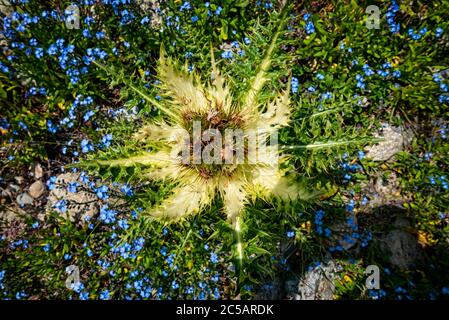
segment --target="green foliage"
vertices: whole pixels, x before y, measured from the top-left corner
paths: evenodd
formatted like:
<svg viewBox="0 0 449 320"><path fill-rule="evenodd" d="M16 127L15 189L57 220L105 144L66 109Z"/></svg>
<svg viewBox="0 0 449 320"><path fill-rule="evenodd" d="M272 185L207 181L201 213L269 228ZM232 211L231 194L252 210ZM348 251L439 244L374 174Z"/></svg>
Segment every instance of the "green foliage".
<svg viewBox="0 0 449 320"><path fill-rule="evenodd" d="M89 69L75 84L59 63L61 52L39 58L23 49L9 48L1 55L1 61L11 72L0 72L0 139L1 187L3 192L33 162L47 163L51 171L44 179L58 174L59 166L90 171L95 177L95 187L82 186L93 193L99 185L108 185L115 201L98 200L99 209L106 205L129 224L128 228L113 227L96 216L90 221L68 220L54 211L37 228L31 227L44 208L25 207L26 219L19 226L1 221L6 238L0 241L0 271L5 270L5 279L0 284L0 298L25 298L19 294L26 290L26 298L81 298L80 294L65 287L66 267L73 264L79 267L84 293L97 300L106 288L112 298L174 299L179 298L255 298L265 285L299 278L318 262L332 257L340 266L337 276L335 297L341 299L370 299L374 294L365 289L364 268L371 263L381 266L381 283L387 299L440 297L449 280L444 275L448 267L447 240L449 230L447 181L448 177L447 102L441 100L446 94L441 86L448 78L448 1L401 3L393 20L401 25L400 34L391 32L386 14L392 10L390 1L375 1L381 12L380 29L366 29L365 3L333 1L292 3L286 27L279 37L266 85L260 95L261 109L280 91L292 86L291 79L298 78L298 91L291 93L292 122L279 132L280 143L289 156L283 166L310 190L323 190L319 201L312 203L298 201L287 203L278 199L249 199L243 214L242 232L244 263L241 269L235 268L236 239L232 228L223 221L222 202L217 196L201 215L195 215L178 224L169 225L141 214L141 210L157 205L174 191L175 183L148 181L143 177L149 170L138 166L124 168L100 166L99 161L121 158L157 149L154 143L132 139L136 129L163 116L157 105L159 90L156 66L162 44L178 65L197 74L204 84L211 80L211 47L223 76L230 80L232 95L241 100L257 72L278 21L278 4L273 2L274 9L265 8L266 1L211 1L208 8L202 1L190 1L191 9L181 10L184 1L167 1L160 4L161 20L156 17L158 10L135 3L116 7L98 3L92 6L80 6L81 16L95 16L95 23L88 25L83 20L81 29L67 29L62 19L29 24L24 32L16 32L13 41L28 46L33 37L45 51L60 38L75 46L71 56ZM426 249L427 264L408 271L392 267L377 241L391 228L392 220L379 220L370 207L362 204L369 183L378 174L387 179L394 172L401 184L401 203L421 246ZM380 163L355 155L364 148L379 141L371 135L383 122L412 127L416 133L413 144L391 161ZM57 8L61 12L71 1L30 1L25 5L12 5L13 10L32 15ZM352 216L357 220L359 238L354 246L346 250L336 248L347 232L335 230L335 225L347 223ZM111 252L112 247L126 244L133 245L142 236L145 244L133 257ZM105 51L107 57L85 65L80 62L95 47ZM112 187L113 182L133 185L133 195L122 195ZM84 138L95 146L95 153L85 154L79 145ZM95 101L92 105L73 105L77 98L89 96ZM409 28L417 31L428 28L420 39L414 40L408 33ZM308 33L304 13L310 13L315 32ZM112 133L112 147L102 147L102 138ZM46 95L28 95L32 87L46 89ZM2 211L14 203L6 198L0 203ZM125 9L135 16L122 24ZM366 63L375 73L367 77L363 68ZM49 131L48 119L58 128L56 134ZM315 220L319 209L326 213L320 221ZM357 74L364 78L364 88L358 83ZM83 119L89 110L95 114L87 120ZM106 37L98 39L95 33L103 31ZM222 58L224 52L232 52L232 58ZM407 288L407 294L398 293L398 287ZM387 69L390 73L385 77L377 72ZM62 123L66 118L73 122L72 127ZM435 36L438 27L444 30L440 37ZM441 82L435 81L435 74L441 74ZM400 77L393 76L393 71L400 71ZM89 28L90 38L82 33Z"/></svg>

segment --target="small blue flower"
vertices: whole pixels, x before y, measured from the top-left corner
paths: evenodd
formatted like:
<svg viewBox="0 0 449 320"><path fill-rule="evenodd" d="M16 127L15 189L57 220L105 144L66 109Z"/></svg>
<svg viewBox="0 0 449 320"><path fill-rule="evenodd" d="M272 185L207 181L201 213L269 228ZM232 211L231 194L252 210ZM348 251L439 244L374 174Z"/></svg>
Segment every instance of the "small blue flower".
<svg viewBox="0 0 449 320"><path fill-rule="evenodd" d="M94 148L92 144L92 143L85 139L84 138L81 142L81 148L83 153L87 153L94 150Z"/></svg>
<svg viewBox="0 0 449 320"><path fill-rule="evenodd" d="M90 38L91 36L90 32L86 27L84 30L83 28L82 34L84 38Z"/></svg>
<svg viewBox="0 0 449 320"><path fill-rule="evenodd" d="M392 76L396 78L400 78L401 76L401 71L397 70L395 70L394 72L393 70Z"/></svg>
<svg viewBox="0 0 449 320"><path fill-rule="evenodd" d="M22 121L19 121L18 123L20 127L24 130L28 130L28 128L26 124Z"/></svg>
<svg viewBox="0 0 449 320"><path fill-rule="evenodd" d="M32 96L36 95L37 93L37 88L35 87L31 87L28 92L29 95Z"/></svg>
<svg viewBox="0 0 449 320"><path fill-rule="evenodd" d="M143 249L145 243L145 239L143 237L139 237L139 238L135 240L133 244L134 246L134 248L133 248L135 251L139 251Z"/></svg>
<svg viewBox="0 0 449 320"><path fill-rule="evenodd" d="M43 248L43 249L45 252L49 252L49 251L51 247L51 245L50 244L46 244Z"/></svg>
<svg viewBox="0 0 449 320"><path fill-rule="evenodd" d="M110 146L113 139L113 138L112 134L107 134L102 137L100 146L103 148L108 148Z"/></svg>
<svg viewBox="0 0 449 320"><path fill-rule="evenodd" d="M287 231L287 234L286 234L288 238L292 238L295 237L295 232L290 230L291 231Z"/></svg>
<svg viewBox="0 0 449 320"><path fill-rule="evenodd" d="M88 120L96 113L92 110L90 110L86 112L83 118L84 122L90 121Z"/></svg>
<svg viewBox="0 0 449 320"><path fill-rule="evenodd" d="M48 131L51 133L56 133L58 129L58 127L57 126L53 124L51 120L47 120L46 124L47 124Z"/></svg>
<svg viewBox="0 0 449 320"><path fill-rule="evenodd" d="M77 191L77 187L79 186L79 183L77 182L69 182L68 188L67 188L69 192L74 193L78 192Z"/></svg>
<svg viewBox="0 0 449 320"><path fill-rule="evenodd" d="M321 96L322 101L323 100L332 99L332 93L328 92L325 93L324 92Z"/></svg>
<svg viewBox="0 0 449 320"><path fill-rule="evenodd" d="M353 212L355 204L353 199L352 198L346 206L346 210L349 212ZM351 217L349 218L347 219L354 219Z"/></svg>
<svg viewBox="0 0 449 320"><path fill-rule="evenodd" d="M231 42L231 47L235 48L239 48L240 46L238 42L239 41L235 41Z"/></svg>
<svg viewBox="0 0 449 320"><path fill-rule="evenodd" d="M361 204L363 206L367 205L368 201L368 199L365 195L362 199Z"/></svg>
<svg viewBox="0 0 449 320"><path fill-rule="evenodd" d="M99 295L100 300L108 300L110 298L110 294L108 290L104 290L100 292L100 297Z"/></svg>
<svg viewBox="0 0 449 320"><path fill-rule="evenodd" d="M215 264L218 263L219 259L218 261L218 257L217 254L216 254L212 252L211 251L210 258L211 262Z"/></svg>
<svg viewBox="0 0 449 320"><path fill-rule="evenodd" d="M313 21L307 21L305 28L307 34L309 34L309 35L315 32L315 27Z"/></svg>
<svg viewBox="0 0 449 320"><path fill-rule="evenodd" d="M100 212L99 219L104 222L108 224L113 223L116 221L116 216L117 212L108 208L108 205L105 205L100 208Z"/></svg>
<svg viewBox="0 0 449 320"><path fill-rule="evenodd" d="M104 199L104 200L109 198L108 191L108 186L104 185L96 189L95 190L96 194L100 199Z"/></svg>
<svg viewBox="0 0 449 320"><path fill-rule="evenodd" d="M361 81L357 81L356 86L356 87L361 89L365 89L366 85L365 87L365 83Z"/></svg>
<svg viewBox="0 0 449 320"><path fill-rule="evenodd" d="M292 77L291 82L291 87L292 93L297 93L298 91L299 86L299 82L298 78L294 77Z"/></svg>
<svg viewBox="0 0 449 320"><path fill-rule="evenodd" d="M191 10L191 4L187 1L186 1L181 5L180 10L181 11L187 10L185 11Z"/></svg>
<svg viewBox="0 0 449 320"><path fill-rule="evenodd" d="M67 210L67 205L65 200L60 200L55 203L54 208L61 212L61 213L65 213Z"/></svg>
<svg viewBox="0 0 449 320"><path fill-rule="evenodd" d="M140 22L142 26L143 25L149 23L150 20L149 17L146 17L142 18Z"/></svg>
<svg viewBox="0 0 449 320"><path fill-rule="evenodd" d="M179 284L175 281L177 280L173 280L171 285L172 289L174 289L175 290L179 288Z"/></svg>
<svg viewBox="0 0 449 320"><path fill-rule="evenodd" d="M80 300L88 300L89 298L89 293L85 291L82 292L81 291L79 296Z"/></svg>
<svg viewBox="0 0 449 320"><path fill-rule="evenodd" d="M16 293L15 297L18 301L19 300L23 298L27 297L27 294L26 293L22 291L23 292L20 292Z"/></svg>
<svg viewBox="0 0 449 320"><path fill-rule="evenodd" d="M365 75L369 77L369 76L374 75L374 71L370 68L368 64L364 64L362 67L363 71L364 71Z"/></svg>
<svg viewBox="0 0 449 320"><path fill-rule="evenodd" d="M128 223L126 219L120 219L118 222L118 226L123 229L126 230L129 228L129 227Z"/></svg>
<svg viewBox="0 0 449 320"><path fill-rule="evenodd" d="M222 52L221 57L224 59L232 59L233 57L233 52L228 50L226 50Z"/></svg>
<svg viewBox="0 0 449 320"><path fill-rule="evenodd" d="M96 38L99 39L99 40L104 38L105 37L105 33L101 31L100 31L96 33Z"/></svg>
<svg viewBox="0 0 449 320"><path fill-rule="evenodd" d="M51 176L49 180L47 180L46 184L49 190L53 190L54 189L56 185L55 183L57 179L57 177L55 176Z"/></svg>
<svg viewBox="0 0 449 320"><path fill-rule="evenodd" d="M79 179L81 182L85 184L89 183L89 178L86 172L82 171L80 174Z"/></svg>
<svg viewBox="0 0 449 320"><path fill-rule="evenodd" d="M122 187L121 185L120 191L127 196L131 196L133 195L133 191L131 187L125 184Z"/></svg>
<svg viewBox="0 0 449 320"><path fill-rule="evenodd" d="M36 48L34 53L37 59L39 59L43 57L44 53L43 49L41 48Z"/></svg>
<svg viewBox="0 0 449 320"><path fill-rule="evenodd" d="M221 14L222 10L223 10L221 6L218 6L216 10L215 11L215 15L217 15L217 16Z"/></svg>
<svg viewBox="0 0 449 320"><path fill-rule="evenodd" d="M199 20L198 16L192 16L191 18L191 22L194 23L198 21Z"/></svg>

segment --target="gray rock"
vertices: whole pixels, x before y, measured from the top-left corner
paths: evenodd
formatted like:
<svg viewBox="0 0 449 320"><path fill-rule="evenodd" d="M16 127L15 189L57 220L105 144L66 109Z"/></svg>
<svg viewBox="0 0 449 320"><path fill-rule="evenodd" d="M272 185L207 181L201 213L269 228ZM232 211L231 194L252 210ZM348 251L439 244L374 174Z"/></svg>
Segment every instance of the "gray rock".
<svg viewBox="0 0 449 320"><path fill-rule="evenodd" d="M298 295L299 300L332 300L335 289L335 280L336 276L337 268L333 260L330 261L315 268L309 271L303 276L299 282L298 289Z"/></svg>
<svg viewBox="0 0 449 320"><path fill-rule="evenodd" d="M79 187L76 193L69 192L67 188L68 184L72 182L79 182L79 173L64 173L57 176L54 189L49 193L47 205L46 209L46 213L53 211L56 204L59 200L64 199L67 204L67 212L65 213L70 219L72 221L81 220L79 221L84 222L87 216L92 217L98 209L98 204L97 206L98 198L91 192L80 189ZM44 221L44 215L39 215L38 218Z"/></svg>
<svg viewBox="0 0 449 320"><path fill-rule="evenodd" d="M15 180L19 185L23 183L24 179L24 178L20 176L17 176L14 178Z"/></svg>
<svg viewBox="0 0 449 320"><path fill-rule="evenodd" d="M333 247L338 246L338 245L342 246L344 250L349 250L358 243L359 239L352 237L353 231L352 227L345 222L347 221L340 221L330 226L331 232L331 236L330 240ZM356 225L357 223L357 219L354 215L353 217ZM342 236L343 235L347 235L347 238Z"/></svg>
<svg viewBox="0 0 449 320"><path fill-rule="evenodd" d="M29 193L33 198L37 198L41 196L45 190L44 184L39 180L36 180L29 188Z"/></svg>
<svg viewBox="0 0 449 320"><path fill-rule="evenodd" d="M0 233L5 237L7 241L11 241L18 238L18 237L23 236L23 232L27 225L24 221L26 216L28 216L27 212L19 207L17 204L14 203L1 207L0 214Z"/></svg>
<svg viewBox="0 0 449 320"><path fill-rule="evenodd" d="M369 198L369 208L376 208L382 206L390 206L392 205L401 207L402 203L407 202L408 198L407 194L402 193L400 183L397 176L394 172L390 172L388 176L381 172L371 174L370 180L361 182L362 193Z"/></svg>
<svg viewBox="0 0 449 320"><path fill-rule="evenodd" d="M41 179L43 176L43 171L42 167L38 162L34 168L34 178L37 179Z"/></svg>
<svg viewBox="0 0 449 320"><path fill-rule="evenodd" d="M17 196L16 200L18 204L22 206L23 205L29 205L33 203L33 199L29 194L25 192Z"/></svg>
<svg viewBox="0 0 449 320"><path fill-rule="evenodd" d="M0 0L0 12L6 16L9 16L12 11L12 9L9 1L5 0Z"/></svg>
<svg viewBox="0 0 449 320"><path fill-rule="evenodd" d="M9 188L12 192L16 192L20 191L20 187L18 185L14 184L10 184L9 187Z"/></svg>
<svg viewBox="0 0 449 320"><path fill-rule="evenodd" d="M18 217L18 215L14 209L13 206L7 206L4 208L5 209L0 211L0 222L10 222L15 221ZM1 223L0 226L1 227ZM0 229L1 231L1 228Z"/></svg>
<svg viewBox="0 0 449 320"><path fill-rule="evenodd" d="M286 296L288 300L300 300L301 297L300 296L297 291L298 289L298 282L297 278L296 280L290 279L292 280L288 280L285 282L285 286Z"/></svg>
<svg viewBox="0 0 449 320"><path fill-rule="evenodd" d="M411 142L413 138L413 134L411 130L405 129L402 127L398 127L392 126L387 123L383 125L381 130L374 136L385 139L385 140L375 145L366 148L367 154L365 155L375 161L385 161L389 159L399 152L403 150L408 147Z"/></svg>
<svg viewBox="0 0 449 320"><path fill-rule="evenodd" d="M257 299L262 300L277 300L281 299L281 287L279 279L275 279L274 281L263 285L257 294Z"/></svg>
<svg viewBox="0 0 449 320"><path fill-rule="evenodd" d="M400 194L400 187L398 179L396 173L392 172L388 175L388 179L384 179L383 177L379 175L376 179L374 183L374 191L378 193L378 194L396 196Z"/></svg>
<svg viewBox="0 0 449 320"><path fill-rule="evenodd" d="M418 243L418 238L406 230L411 227L411 226L408 220L404 219L397 219L394 223L395 228L386 234L381 240L381 249L389 256L389 260L391 264L399 268L408 269L414 266L421 261L423 257L423 253L422 249Z"/></svg>

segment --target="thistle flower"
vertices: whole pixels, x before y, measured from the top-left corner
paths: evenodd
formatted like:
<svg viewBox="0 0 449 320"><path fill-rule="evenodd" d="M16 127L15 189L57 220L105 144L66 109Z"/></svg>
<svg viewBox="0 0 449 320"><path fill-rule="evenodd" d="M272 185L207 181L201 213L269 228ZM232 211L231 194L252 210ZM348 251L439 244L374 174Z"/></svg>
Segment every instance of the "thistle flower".
<svg viewBox="0 0 449 320"><path fill-rule="evenodd" d="M285 177L285 172L278 167L277 145L271 145L262 153L258 148L269 138L275 136L278 129L288 125L290 118L289 95L289 84L283 92L279 92L276 99L261 107L259 96L267 80L267 72L270 67L277 40L285 22L286 10L282 11L280 22L255 76L251 80L248 91L239 99L233 97L230 86L218 70L215 62L213 50L211 50L212 80L209 84L202 84L198 76L178 69L175 62L166 55L162 47L157 69L160 82L159 87L164 94L161 100L152 99L133 83L126 83L130 88L164 113L165 118L144 126L134 135L134 140L153 143L159 147L156 152L145 153L122 159L96 161L101 165L128 167L138 165L146 168L143 172L145 178L153 180L166 180L175 182L176 186L171 195L159 205L146 211L154 217L176 221L203 210L218 196L222 198L225 212L228 220L240 235L241 214L247 202L258 197L267 198L273 195L288 200L295 200L307 194ZM227 134L226 129L232 129L236 132L242 132L243 143L236 136L226 141L223 147L219 140ZM257 144L257 161L250 161L253 145L248 141L255 136ZM195 122L204 129L201 142L194 138ZM198 147L203 149L202 156L211 156L212 164L197 158ZM93 62L110 73L106 67L95 61ZM240 245L237 249L240 259L242 254Z"/></svg>
<svg viewBox="0 0 449 320"><path fill-rule="evenodd" d="M176 220L200 211L211 203L217 195L223 199L225 212L229 221L235 226L240 215L247 201L257 196L268 197L272 194L287 199L296 199L301 191L284 177L284 172L278 168L278 163L270 163L269 157L274 155L275 146L270 146L266 156L259 152L257 162L250 163L250 145L240 145L238 140L213 149L213 142L205 146L202 152L203 158L209 146L212 163L204 163L196 158L195 150L200 142L204 147L205 137L210 132L202 132L202 142L195 141L192 133L195 129L195 121L204 129L215 129L224 137L226 129L243 130L243 138L249 139L250 131L258 131L259 142L267 138L278 129L288 124L290 114L289 103L289 87L283 92L278 93L278 97L263 108L259 104L259 95L267 80L266 75L281 27L276 32L256 75L243 98L238 100L232 96L231 90L217 68L212 49L212 82L205 85L201 83L198 76L191 75L177 69L172 59L166 57L162 48L158 66L159 86L165 94L164 100L156 102L131 84L131 88L170 117L142 127L134 136L134 140L151 142L159 146L158 152L139 155L124 159L100 161L100 164L114 166L132 166L137 164L148 167L144 174L149 179L174 181L178 184L170 198L148 212L151 216ZM239 150L243 161L237 162ZM186 149L191 152L187 155L180 153Z"/></svg>
<svg viewBox="0 0 449 320"><path fill-rule="evenodd" d="M268 79L267 73L270 67L277 40L285 23L287 10L285 6L281 13L278 26L258 68L255 76L250 79L246 92L234 95L228 80L218 71L213 49L211 49L211 81L202 84L199 75L181 70L171 58L167 57L162 46L157 70L160 99L155 99L146 94L144 87L137 84L97 61L92 62L112 76L120 77L119 82L115 78L113 83L123 82L128 88L130 92L134 92L161 111L163 118L142 126L134 135L132 140L144 144L150 144L155 147L149 152L146 147L140 153L127 157L110 160L93 160L95 166L125 167L140 166L142 179L168 182L175 186L169 196L159 204L145 210L141 214L174 222L200 212L210 205L219 196L222 200L224 213L235 231L237 239L237 256L241 263L243 256L241 240L242 214L247 203L257 198L268 199L275 197L288 201L307 200L317 196L317 192L310 192L294 181L295 175L286 175L286 170L279 166L288 156L279 152L276 143L265 146L267 140L276 141L277 130L289 124L291 112L289 94L291 76L282 92L278 92L275 99L263 105L260 98L263 89ZM300 148L318 148L343 144L339 143L317 143ZM227 132L232 129L235 135L222 144L222 137L228 137Z"/></svg>

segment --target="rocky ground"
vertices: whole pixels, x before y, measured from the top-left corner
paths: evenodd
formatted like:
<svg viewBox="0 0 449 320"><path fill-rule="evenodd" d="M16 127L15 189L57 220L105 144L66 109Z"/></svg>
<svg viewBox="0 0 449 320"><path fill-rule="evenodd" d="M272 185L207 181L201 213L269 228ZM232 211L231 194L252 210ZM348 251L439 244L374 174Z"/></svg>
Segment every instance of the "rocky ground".
<svg viewBox="0 0 449 320"><path fill-rule="evenodd" d="M361 184L362 191L370 200L368 207L363 213L364 219L368 219L371 226L382 225L380 226L391 225L388 229L378 234L371 245L378 246L390 265L399 268L412 268L425 260L425 253L416 233L412 230L409 218L405 216L402 204L407 201L407 195L402 193L397 177L394 173L389 175L385 180L384 171L380 171ZM262 299L324 300L330 300L334 298L336 282L341 277L339 272L343 269L339 263L329 257L324 261L311 267L305 272L293 278L285 279L276 278L275 280L264 285L258 295ZM385 162L395 162L395 156L398 152L407 150L413 138L413 131L402 127L398 127L385 123L376 135L385 140L366 149L366 156L380 163ZM344 250L351 250L357 244L357 239L351 239L355 241L342 242ZM338 223L331 227L332 231L343 231L349 227L343 223Z"/></svg>

